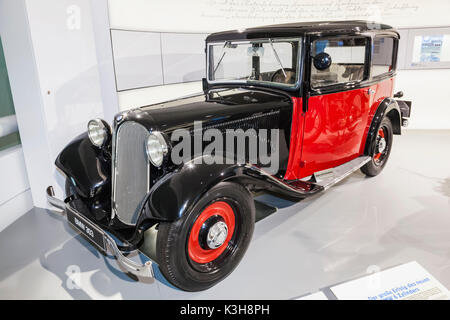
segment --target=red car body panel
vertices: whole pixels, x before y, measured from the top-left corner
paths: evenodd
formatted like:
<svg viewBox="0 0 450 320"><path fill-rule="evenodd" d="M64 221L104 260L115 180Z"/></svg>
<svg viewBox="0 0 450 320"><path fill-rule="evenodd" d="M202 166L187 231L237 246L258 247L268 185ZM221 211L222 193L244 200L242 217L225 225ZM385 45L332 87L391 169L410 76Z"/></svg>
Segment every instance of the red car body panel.
<svg viewBox="0 0 450 320"><path fill-rule="evenodd" d="M341 165L363 154L368 131L374 115L380 103L386 98L392 96L394 79L389 78L371 86L347 91L313 96L309 97L307 113L302 112L302 98L293 98L293 117L292 121L289 159L285 179L290 180L300 179L311 175L316 172ZM368 93L371 88L373 93Z"/></svg>

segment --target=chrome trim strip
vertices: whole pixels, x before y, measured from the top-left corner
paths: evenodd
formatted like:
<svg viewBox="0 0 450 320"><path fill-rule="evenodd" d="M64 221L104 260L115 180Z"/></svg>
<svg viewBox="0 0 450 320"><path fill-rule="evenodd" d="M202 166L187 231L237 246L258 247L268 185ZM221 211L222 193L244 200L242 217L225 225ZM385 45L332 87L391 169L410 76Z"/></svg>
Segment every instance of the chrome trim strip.
<svg viewBox="0 0 450 320"><path fill-rule="evenodd" d="M117 260L122 267L128 272L137 276L152 278L154 278L154 274L151 259L142 264L134 261L128 258L121 252L113 238L103 230L96 225L97 229L102 235L106 244L107 251L109 251ZM54 191L52 186L47 187L47 198L49 203L54 206L60 209L65 210L69 210L76 215L83 217L83 215L67 203L55 197ZM136 250L132 252L140 252Z"/></svg>
<svg viewBox="0 0 450 320"><path fill-rule="evenodd" d="M111 220L115 218L116 214L115 206L114 203L115 195L115 191L116 169L116 146L115 148L116 142L116 137L118 125L114 125L113 131L112 134L112 149L111 153L112 161L111 166L112 170L111 175L112 182L111 189L112 187L111 200ZM122 117L124 116L123 114Z"/></svg>
<svg viewBox="0 0 450 320"><path fill-rule="evenodd" d="M371 160L372 158L368 156L363 156L355 159L351 161L347 162L340 166L329 169L331 173L339 175L329 181L325 181L323 185L319 183L317 184L323 186L324 190L328 189L332 186L336 184L347 177L354 172L359 169Z"/></svg>

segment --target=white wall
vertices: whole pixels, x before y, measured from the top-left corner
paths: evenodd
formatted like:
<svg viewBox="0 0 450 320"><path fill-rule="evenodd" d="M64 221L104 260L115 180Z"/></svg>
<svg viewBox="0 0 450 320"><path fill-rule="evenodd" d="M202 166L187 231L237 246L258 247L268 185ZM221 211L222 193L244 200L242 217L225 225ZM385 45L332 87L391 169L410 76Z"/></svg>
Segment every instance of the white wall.
<svg viewBox="0 0 450 320"><path fill-rule="evenodd" d="M111 26L115 28L154 31L208 32L279 23L300 21L343 20L359 19L379 21L399 27L426 26L447 25L449 20L450 0L378 0L374 1L360 0L279 0L275 1L267 0L171 0L159 1L137 0L109 0Z"/></svg>
<svg viewBox="0 0 450 320"><path fill-rule="evenodd" d="M408 129L450 129L450 69L435 69L433 70L402 70L398 72L395 87L395 91L403 91L405 95L402 99L412 101L412 112Z"/></svg>
<svg viewBox="0 0 450 320"><path fill-rule="evenodd" d="M0 151L0 231L1 231L33 207L33 201L27 174L22 146L18 145L8 149ZM3 41L3 47L7 56L6 45L24 48L22 42L14 39L9 31L13 27L8 25L11 21L15 21L18 25L23 19L23 6L21 7L19 2L15 3L10 2L4 0L0 0L0 35ZM0 119L5 123L1 123L1 126L5 132L0 132L0 136L17 131L17 116L11 116ZM24 33L24 29L17 25L15 25L17 36L19 36ZM10 81L16 81L17 77L9 74ZM23 97L21 103L27 104L27 97ZM20 54L18 57L10 57L10 59L17 59L24 55ZM30 83L32 83L32 73L30 76Z"/></svg>
<svg viewBox="0 0 450 320"><path fill-rule="evenodd" d="M94 38L97 60L97 65L99 73L100 83L103 105L104 119L111 123L115 115L119 110L118 97L116 91L116 86L114 68L113 55L110 30L108 6L108 0L90 0L93 26Z"/></svg>
<svg viewBox="0 0 450 320"><path fill-rule="evenodd" d="M199 0L195 1L175 0L158 1L134 0L109 0L110 27L121 29L172 32L211 32L230 29L236 29L267 24L301 21L364 19L390 24L398 28L436 26L450 26L450 0L380 0L369 3L365 0L342 1L338 0L283 0L277 1L257 0L253 1L241 0ZM410 121L410 129L450 129L450 108L444 103L449 101L450 95L448 84L450 77L450 69L445 70L425 70L399 71L396 88L405 92L405 98L413 101L412 117ZM133 90L119 93L119 109L123 110L165 100L179 96L201 91L201 83L195 83Z"/></svg>
<svg viewBox="0 0 450 320"><path fill-rule="evenodd" d="M55 159L60 150L67 144L68 140L86 130L86 119L90 119L103 116L100 81L97 65L97 61L90 4L88 0L79 1L63 0L27 0L26 2L32 42L43 103L43 112L51 158Z"/></svg>
<svg viewBox="0 0 450 320"><path fill-rule="evenodd" d="M118 93L120 110L124 111L129 109L157 103L167 101L186 96L202 92L202 84L200 80L199 82L193 82L152 87L133 90L123 91Z"/></svg>
<svg viewBox="0 0 450 320"><path fill-rule="evenodd" d="M94 0L1 0L0 21L6 61L9 73L12 93L34 205L40 207L48 207L44 190L49 185L54 185L58 196L63 197L64 180L54 165L54 160L65 145L77 135L86 130L87 121L91 118L109 116L112 120L112 115L118 111L117 96L111 84L112 78L107 72L112 72L112 64L106 1ZM93 14L96 14L95 24Z"/></svg>
<svg viewBox="0 0 450 320"><path fill-rule="evenodd" d="M21 146L16 146L0 152L0 231L1 231L10 224L33 207L33 203L27 175L23 153Z"/></svg>
<svg viewBox="0 0 450 320"><path fill-rule="evenodd" d="M5 57L16 113L18 125L22 138L23 153L31 156L35 153L40 155L41 150L47 150L47 144L45 139L36 139L40 135L45 135L45 127L41 109L42 105L37 72L34 60L34 56L30 39L25 2L21 0L16 1L0 0L0 28L3 44ZM27 187L22 182L17 189L8 172L16 172L17 176L23 176L24 171L22 150L16 151L13 155L9 154L4 163L4 178L0 182L2 190L16 189L16 194ZM28 172L35 168L42 175L47 174L51 180L50 159L45 153L38 158L34 158L24 162L29 165ZM11 212L9 207L5 207L4 222L15 220L9 215L13 214L17 219L24 211L15 211ZM6 199L13 199L15 195L6 193ZM38 183L38 179L29 179L29 182ZM22 162L22 170L16 166Z"/></svg>

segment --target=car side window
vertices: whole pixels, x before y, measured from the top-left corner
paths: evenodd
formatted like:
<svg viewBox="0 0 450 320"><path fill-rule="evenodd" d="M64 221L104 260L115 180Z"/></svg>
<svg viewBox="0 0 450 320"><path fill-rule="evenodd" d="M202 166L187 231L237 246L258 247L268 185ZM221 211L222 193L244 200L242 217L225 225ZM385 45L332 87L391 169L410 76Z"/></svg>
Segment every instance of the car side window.
<svg viewBox="0 0 450 320"><path fill-rule="evenodd" d="M364 79L365 73L366 51L366 46L368 39L363 37L346 37L344 38L337 38L321 39L313 41L312 46L312 51L313 61L318 57L322 57L324 53L328 54L331 59L331 63L328 68L323 68L317 69L314 62L311 65L311 84L313 88L323 87L338 84L360 81Z"/></svg>
<svg viewBox="0 0 450 320"><path fill-rule="evenodd" d="M393 68L394 54L394 38L390 37L375 37L373 41L372 52L372 77L383 75L390 72Z"/></svg>

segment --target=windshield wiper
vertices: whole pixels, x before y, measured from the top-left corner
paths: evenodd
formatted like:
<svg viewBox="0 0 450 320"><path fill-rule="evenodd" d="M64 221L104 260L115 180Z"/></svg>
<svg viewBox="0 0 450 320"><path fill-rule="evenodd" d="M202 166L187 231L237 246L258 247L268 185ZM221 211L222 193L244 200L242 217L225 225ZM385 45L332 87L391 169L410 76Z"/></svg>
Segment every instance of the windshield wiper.
<svg viewBox="0 0 450 320"><path fill-rule="evenodd" d="M215 74L223 59L227 51L225 51L225 47L229 44L229 41L226 41L224 44L223 48L222 46L222 50L221 59L220 57L219 61L213 71L213 76L215 79Z"/></svg>
<svg viewBox="0 0 450 320"><path fill-rule="evenodd" d="M285 77L286 79L287 77L287 76L283 66L279 57L273 45L273 42L271 38L269 38L269 42L271 46L273 52L278 62Z"/></svg>

